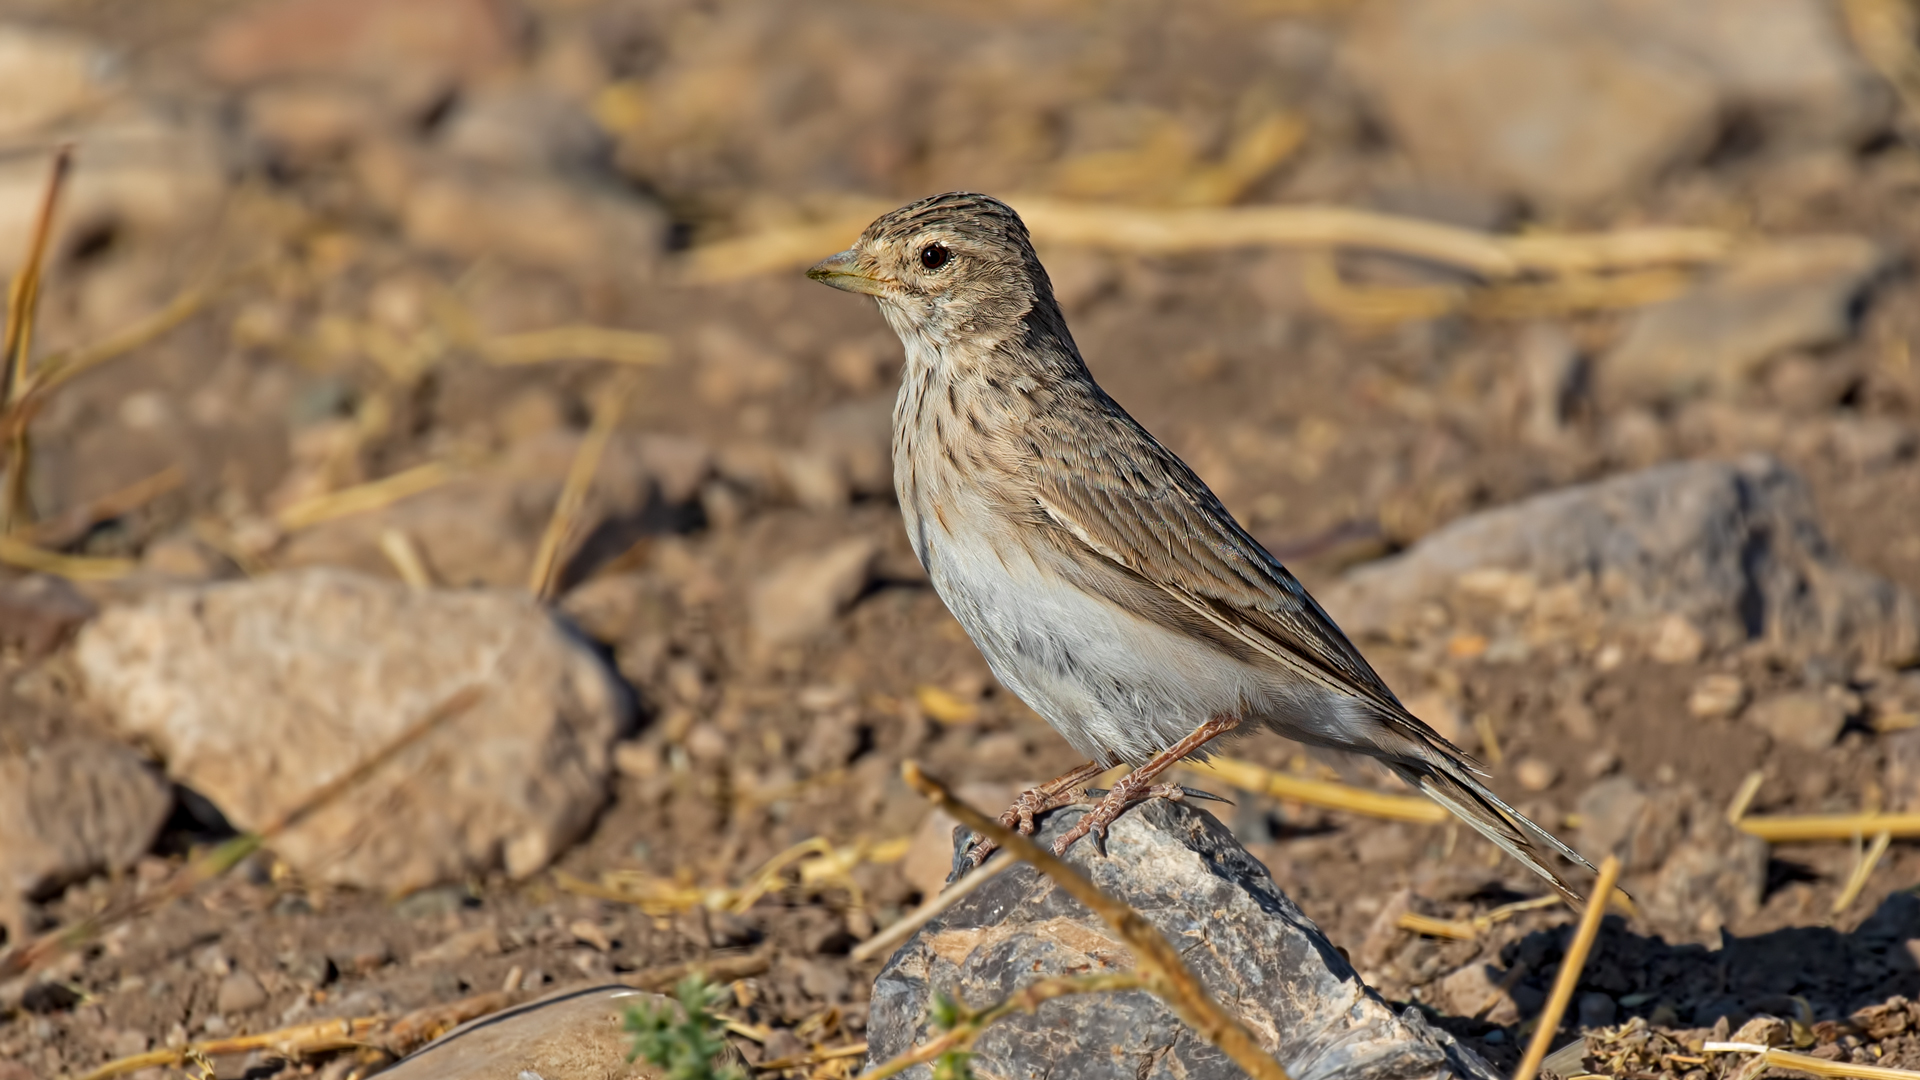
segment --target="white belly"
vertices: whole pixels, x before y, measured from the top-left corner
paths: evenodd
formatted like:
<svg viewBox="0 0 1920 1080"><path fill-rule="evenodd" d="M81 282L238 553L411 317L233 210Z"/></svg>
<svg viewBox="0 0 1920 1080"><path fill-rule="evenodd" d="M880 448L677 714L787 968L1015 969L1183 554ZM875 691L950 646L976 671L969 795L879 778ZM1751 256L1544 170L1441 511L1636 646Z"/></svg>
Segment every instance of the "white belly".
<svg viewBox="0 0 1920 1080"><path fill-rule="evenodd" d="M969 516L947 510L951 533L930 517L923 524L911 510L905 515L938 594L981 650L996 676L1089 759L1140 764L1217 715L1248 717L1265 712L1271 686L1256 671L1199 641L1180 636L1069 585L1019 543L990 544L983 530L970 527L986 509L975 506Z"/></svg>

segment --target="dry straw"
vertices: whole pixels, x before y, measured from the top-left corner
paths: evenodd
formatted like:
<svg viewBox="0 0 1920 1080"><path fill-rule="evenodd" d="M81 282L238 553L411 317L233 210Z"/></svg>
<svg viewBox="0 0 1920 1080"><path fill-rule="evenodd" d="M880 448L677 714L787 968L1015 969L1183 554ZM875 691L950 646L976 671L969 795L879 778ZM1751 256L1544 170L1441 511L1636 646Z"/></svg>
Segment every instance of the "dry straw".
<svg viewBox="0 0 1920 1080"><path fill-rule="evenodd" d="M1572 942L1564 958L1550 996L1541 1014L1527 1050L1511 1080L1534 1080L1557 1032L1597 935L1607 904L1601 900L1589 903L1583 913ZM1602 898L1612 896L1621 868L1617 857L1609 855L1601 864L1593 895Z"/></svg>
<svg viewBox="0 0 1920 1080"><path fill-rule="evenodd" d="M1140 254L1177 254L1251 247L1358 248L1388 252L1457 267L1491 281L1511 280L1527 274L1595 274L1714 263L1733 250L1733 236L1715 229L1647 228L1588 234L1500 236L1409 217L1331 206L1269 206L1158 208L1071 202L1045 196L1015 195L1006 200L1020 212L1037 242L1068 244ZM876 201L829 222L781 228L697 247L687 256L683 272L694 282L719 283L799 267L843 246L889 207Z"/></svg>
<svg viewBox="0 0 1920 1080"><path fill-rule="evenodd" d="M383 1016L345 1018L309 1023L251 1035L202 1041L111 1060L76 1080L103 1080L148 1068L178 1067L197 1058L263 1051L293 1060L334 1051L356 1049L374 1054L376 1060L402 1057L463 1023L490 1015L535 998L533 990L500 990L475 995L446 1004L427 1006L394 1019ZM656 991L666 989L692 973L723 982L759 975L770 968L770 959L764 951L750 954L659 966L616 977L613 981L632 988Z"/></svg>
<svg viewBox="0 0 1920 1080"><path fill-rule="evenodd" d="M1283 800L1390 820L1433 824L1447 821L1451 815L1444 808L1424 797L1377 792L1335 782L1309 779L1281 773L1232 757L1216 756L1203 763L1189 763L1189 767L1199 774L1213 777L1242 790Z"/></svg>

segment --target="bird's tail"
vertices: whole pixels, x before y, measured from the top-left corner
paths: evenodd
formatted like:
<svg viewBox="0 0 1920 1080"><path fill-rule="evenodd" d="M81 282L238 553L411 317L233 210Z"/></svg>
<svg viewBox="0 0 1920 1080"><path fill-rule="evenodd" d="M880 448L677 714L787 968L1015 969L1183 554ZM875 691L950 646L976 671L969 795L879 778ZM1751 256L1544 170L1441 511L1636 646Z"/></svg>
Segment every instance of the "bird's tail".
<svg viewBox="0 0 1920 1080"><path fill-rule="evenodd" d="M1398 758L1385 762L1396 774L1453 813L1508 854L1546 880L1576 909L1584 904L1583 898L1543 861L1542 849L1550 850L1591 872L1596 870L1584 857L1539 825L1512 808L1472 776L1465 766L1450 761Z"/></svg>

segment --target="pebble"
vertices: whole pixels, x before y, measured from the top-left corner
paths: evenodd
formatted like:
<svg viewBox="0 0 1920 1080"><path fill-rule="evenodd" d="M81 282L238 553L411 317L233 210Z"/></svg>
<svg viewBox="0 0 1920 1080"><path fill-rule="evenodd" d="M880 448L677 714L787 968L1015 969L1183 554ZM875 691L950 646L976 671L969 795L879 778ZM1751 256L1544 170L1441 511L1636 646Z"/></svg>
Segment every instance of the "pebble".
<svg viewBox="0 0 1920 1080"><path fill-rule="evenodd" d="M1687 700L1687 708L1690 715L1703 719L1717 719L1735 715L1746 702L1747 690L1744 682L1738 675L1727 673L1714 673L1703 676L1694 683Z"/></svg>
<svg viewBox="0 0 1920 1080"><path fill-rule="evenodd" d="M866 589L880 546L870 537L855 537L816 552L787 559L755 583L749 600L750 620L755 639L764 647L801 644L825 630L846 606Z"/></svg>
<svg viewBox="0 0 1920 1080"><path fill-rule="evenodd" d="M1522 788L1531 792L1547 791L1559 778L1561 772L1557 766L1543 759L1527 756L1516 763L1514 769L1515 778Z"/></svg>
<svg viewBox="0 0 1920 1080"><path fill-rule="evenodd" d="M1803 690L1779 694L1757 701L1746 713L1746 719L1781 743L1809 751L1826 749L1834 743L1847 720L1846 706L1836 695L1816 690Z"/></svg>
<svg viewBox="0 0 1920 1080"><path fill-rule="evenodd" d="M215 1008L220 1015L230 1017L249 1012L266 1004L270 997L258 978L244 969L237 969L222 979L216 991Z"/></svg>

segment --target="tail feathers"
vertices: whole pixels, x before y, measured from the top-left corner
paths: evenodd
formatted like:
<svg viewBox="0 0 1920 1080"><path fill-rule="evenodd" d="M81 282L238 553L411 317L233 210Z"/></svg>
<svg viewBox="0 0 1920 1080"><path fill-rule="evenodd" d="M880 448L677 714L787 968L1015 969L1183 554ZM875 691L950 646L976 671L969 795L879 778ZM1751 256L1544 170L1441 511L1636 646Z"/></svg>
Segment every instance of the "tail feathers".
<svg viewBox="0 0 1920 1080"><path fill-rule="evenodd" d="M1545 829L1519 813L1476 780L1466 769L1450 770L1442 765L1424 761L1396 761L1387 763L1395 773L1461 819L1508 854L1550 883L1576 909L1584 904L1584 899L1541 859L1541 848L1545 848L1592 872L1596 869L1582 856Z"/></svg>

